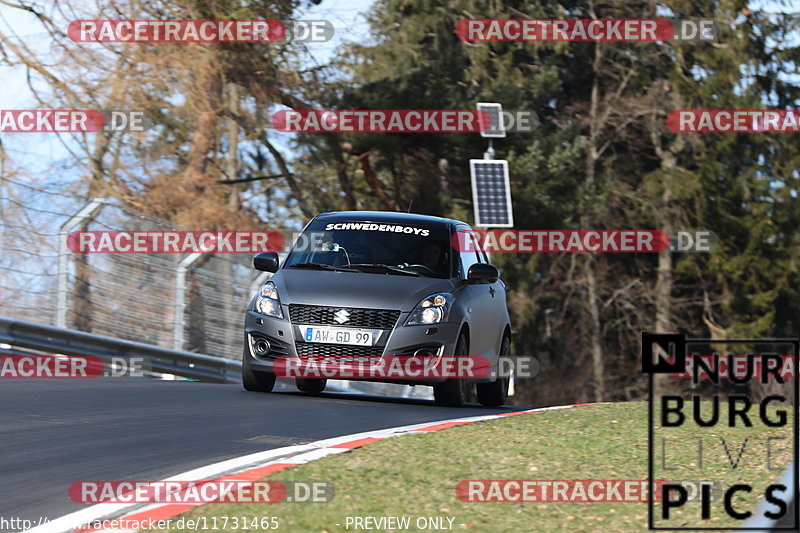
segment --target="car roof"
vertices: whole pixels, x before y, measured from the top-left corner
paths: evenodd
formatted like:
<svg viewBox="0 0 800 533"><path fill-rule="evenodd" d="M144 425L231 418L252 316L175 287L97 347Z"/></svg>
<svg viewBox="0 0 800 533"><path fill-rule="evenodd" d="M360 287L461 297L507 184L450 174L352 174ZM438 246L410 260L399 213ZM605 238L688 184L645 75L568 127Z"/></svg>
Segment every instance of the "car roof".
<svg viewBox="0 0 800 533"><path fill-rule="evenodd" d="M377 222L400 223L416 223L429 225L440 224L444 225L461 224L469 226L469 224L458 220L426 215L387 211L341 211L337 212L328 212L320 214L314 219L330 221L360 221Z"/></svg>

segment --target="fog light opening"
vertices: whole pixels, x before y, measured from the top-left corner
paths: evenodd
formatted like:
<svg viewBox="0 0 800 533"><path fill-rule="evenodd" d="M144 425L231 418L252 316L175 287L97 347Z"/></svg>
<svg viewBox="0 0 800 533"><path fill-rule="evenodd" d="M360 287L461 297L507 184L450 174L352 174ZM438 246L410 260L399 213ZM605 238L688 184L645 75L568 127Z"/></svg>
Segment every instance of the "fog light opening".
<svg viewBox="0 0 800 533"><path fill-rule="evenodd" d="M263 339L257 339L253 345L254 352L256 355L263 356L268 354L270 350L270 344L267 340Z"/></svg>

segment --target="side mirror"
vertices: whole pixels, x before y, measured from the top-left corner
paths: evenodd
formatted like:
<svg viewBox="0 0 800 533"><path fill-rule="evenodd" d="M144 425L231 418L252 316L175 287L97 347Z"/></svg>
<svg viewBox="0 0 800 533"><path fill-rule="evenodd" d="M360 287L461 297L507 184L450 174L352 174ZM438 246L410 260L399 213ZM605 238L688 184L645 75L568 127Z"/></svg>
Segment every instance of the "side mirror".
<svg viewBox="0 0 800 533"><path fill-rule="evenodd" d="M256 255L253 260L253 265L255 269L274 273L278 270L279 264L279 258L277 253L273 252L264 252Z"/></svg>
<svg viewBox="0 0 800 533"><path fill-rule="evenodd" d="M497 268L491 265L483 263L476 263L469 267L467 278L468 282L475 283L495 283L499 278L499 272Z"/></svg>

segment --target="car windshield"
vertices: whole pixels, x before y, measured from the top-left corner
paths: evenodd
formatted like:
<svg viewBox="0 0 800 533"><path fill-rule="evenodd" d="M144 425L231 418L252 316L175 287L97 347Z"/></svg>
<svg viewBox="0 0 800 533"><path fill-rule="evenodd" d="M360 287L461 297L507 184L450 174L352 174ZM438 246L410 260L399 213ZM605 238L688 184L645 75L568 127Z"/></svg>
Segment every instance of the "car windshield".
<svg viewBox="0 0 800 533"><path fill-rule="evenodd" d="M319 221L307 228L297 241L284 264L284 268L300 268L363 272L381 274L449 278L451 270L451 250L449 229L445 225L427 226L416 225L413 221L408 223L363 222L359 221L329 223Z"/></svg>

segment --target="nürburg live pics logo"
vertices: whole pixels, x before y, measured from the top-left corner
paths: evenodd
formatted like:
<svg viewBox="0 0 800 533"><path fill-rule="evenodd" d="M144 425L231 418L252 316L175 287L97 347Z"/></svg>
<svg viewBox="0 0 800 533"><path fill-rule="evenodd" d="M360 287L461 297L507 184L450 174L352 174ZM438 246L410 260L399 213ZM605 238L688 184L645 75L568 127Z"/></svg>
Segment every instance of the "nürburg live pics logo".
<svg viewBox="0 0 800 533"><path fill-rule="evenodd" d="M679 334L643 333L642 363L649 380L648 466L650 491L648 525L650 530L755 530L754 524L770 524L770 530L798 530L798 508L794 501L798 493L798 469L791 465L798 454L798 381L796 374L800 339L693 339ZM678 479L702 480L700 494L692 498Z"/></svg>

